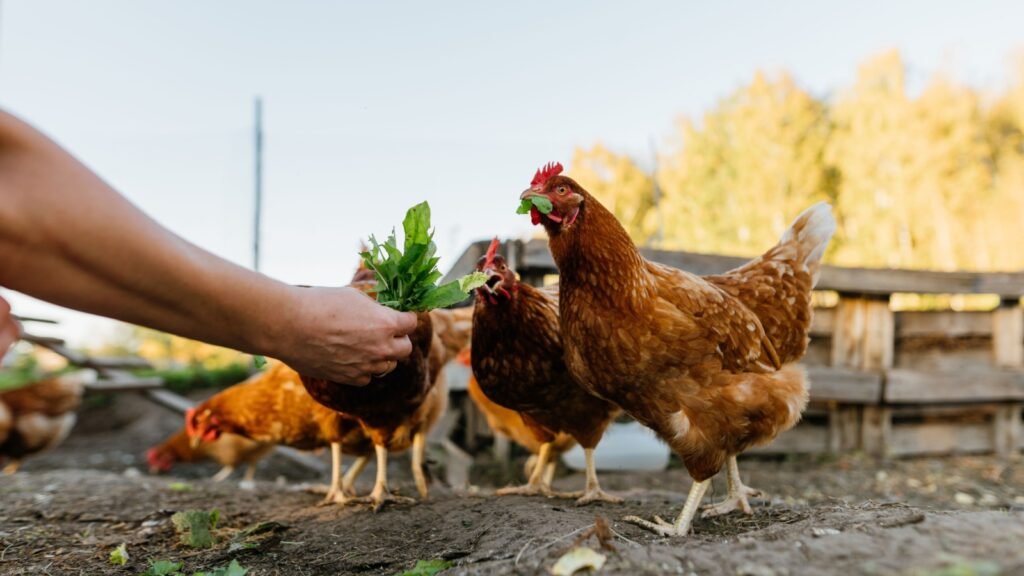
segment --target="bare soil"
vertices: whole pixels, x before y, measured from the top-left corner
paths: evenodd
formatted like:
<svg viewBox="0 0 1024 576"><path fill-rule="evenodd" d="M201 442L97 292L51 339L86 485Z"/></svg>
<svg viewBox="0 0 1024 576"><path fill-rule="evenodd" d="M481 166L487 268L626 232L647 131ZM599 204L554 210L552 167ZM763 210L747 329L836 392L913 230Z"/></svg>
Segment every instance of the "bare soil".
<svg viewBox="0 0 1024 576"><path fill-rule="evenodd" d="M255 490L240 490L236 479L218 484L207 480L217 465L179 466L171 477L146 476L142 452L180 425L180 418L131 395L112 403L92 402L83 412L79 427L62 447L28 462L16 475L0 478L0 574L139 574L155 559L183 561L187 573L226 565L235 558L255 575L397 574L409 569L419 560L441 558L454 564L445 574L545 574L600 516L612 525L614 551L602 551L595 538L582 543L608 556L602 574L722 574L751 576L813 574L1024 574L1024 466L987 457L936 458L881 462L859 456L830 459L740 460L745 482L771 495L756 502L754 516L735 515L696 521L695 533L686 538L664 539L620 520L627 515L675 517L691 482L682 468L655 473L603 473L602 485L626 498L626 504L576 508L571 501L490 495L494 488L519 473L519 461L508 472L482 457L473 477L479 489L456 492L434 480L430 500L416 505L388 507L376 515L365 507L318 507L320 496L300 490L301 483L325 480L274 455L261 465ZM219 509L218 544L207 551L181 547L169 518L175 511ZM405 456L394 458L388 470L399 493L415 495ZM109 565L109 553L125 542L131 559L124 568ZM557 488L578 489L584 484L581 474L566 474L556 481ZM266 521L279 523L263 533L244 537L239 531ZM357 484L361 493L370 490L374 473L371 465ZM725 483L717 484L708 502L723 497Z"/></svg>

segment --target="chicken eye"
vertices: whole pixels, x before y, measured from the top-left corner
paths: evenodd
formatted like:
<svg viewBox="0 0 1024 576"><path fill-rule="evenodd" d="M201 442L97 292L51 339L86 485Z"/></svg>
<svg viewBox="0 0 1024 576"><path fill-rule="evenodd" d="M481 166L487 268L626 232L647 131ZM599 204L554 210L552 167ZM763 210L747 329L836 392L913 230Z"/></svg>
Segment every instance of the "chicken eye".
<svg viewBox="0 0 1024 576"><path fill-rule="evenodd" d="M567 190L566 187L562 186L561 186L556 189L556 190L559 195L563 195L565 194Z"/></svg>

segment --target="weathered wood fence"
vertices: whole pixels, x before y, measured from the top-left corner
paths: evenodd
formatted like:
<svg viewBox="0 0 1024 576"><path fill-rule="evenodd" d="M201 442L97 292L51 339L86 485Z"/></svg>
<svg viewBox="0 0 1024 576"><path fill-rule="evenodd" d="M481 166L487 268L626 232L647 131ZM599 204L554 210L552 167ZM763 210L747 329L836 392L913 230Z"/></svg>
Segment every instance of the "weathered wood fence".
<svg viewBox="0 0 1024 576"><path fill-rule="evenodd" d="M758 452L770 453L862 451L879 456L955 453L994 453L1008 457L1024 448L1024 311L1020 304L1024 289L1024 273L976 273L847 268L825 266L817 289L839 293L836 306L817 308L811 333L812 343L804 363L812 380L811 404L801 424ZM990 311L893 311L891 297L896 294L986 294L999 296L1000 305ZM506 242L503 246L506 257L526 282L537 285L558 272L544 240ZM719 274L748 261L744 258L644 249L644 257L698 274ZM487 248L486 240L471 244L448 273L452 277L469 272Z"/></svg>

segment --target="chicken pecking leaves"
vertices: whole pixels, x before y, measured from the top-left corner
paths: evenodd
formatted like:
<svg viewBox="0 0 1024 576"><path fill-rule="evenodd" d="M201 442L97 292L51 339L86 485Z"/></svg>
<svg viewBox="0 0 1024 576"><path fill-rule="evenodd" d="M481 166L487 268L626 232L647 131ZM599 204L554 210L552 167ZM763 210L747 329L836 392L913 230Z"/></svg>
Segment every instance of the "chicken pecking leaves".
<svg viewBox="0 0 1024 576"><path fill-rule="evenodd" d="M529 214L532 208L536 207L539 212L546 215L550 213L553 209L553 204L548 198L541 196L532 196L522 200L516 212L519 214Z"/></svg>
<svg viewBox="0 0 1024 576"><path fill-rule="evenodd" d="M438 259L430 223L430 208L428 202L422 202L408 210L403 221L404 243L400 250L394 230L382 244L373 235L369 237L370 248L360 254L367 268L375 272L377 283L375 290L379 304L401 311L423 311L450 306L464 300L471 290L484 284L488 278L478 271L441 286L435 284L443 276L437 268Z"/></svg>

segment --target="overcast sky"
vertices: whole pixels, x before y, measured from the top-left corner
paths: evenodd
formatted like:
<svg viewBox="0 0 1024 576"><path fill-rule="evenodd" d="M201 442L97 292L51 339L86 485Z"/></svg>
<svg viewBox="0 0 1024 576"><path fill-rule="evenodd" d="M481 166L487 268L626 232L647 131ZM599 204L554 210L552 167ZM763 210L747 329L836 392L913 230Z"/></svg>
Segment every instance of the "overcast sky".
<svg viewBox="0 0 1024 576"><path fill-rule="evenodd" d="M647 160L650 140L668 138L680 114L697 115L760 70L790 70L807 89L824 96L851 82L858 62L887 48L899 48L909 63L909 80L919 86L933 71L944 70L977 86L995 88L1005 82L1011 56L1023 46L1024 3L1014 2L671 2L414 2L59 0L3 0L0 15L0 105L42 128L143 209L176 232L225 258L247 264L251 259L252 101L257 93L264 97L266 141L263 271L290 283L341 284L351 275L360 236L385 233L400 222L406 208L426 198L432 204L443 268L453 262L468 241L493 235L518 236L530 233L527 219L514 215L517 197L539 165L551 160L568 161L574 148L599 141ZM65 334L78 343L106 334L109 325L13 295L16 312L63 318Z"/></svg>

